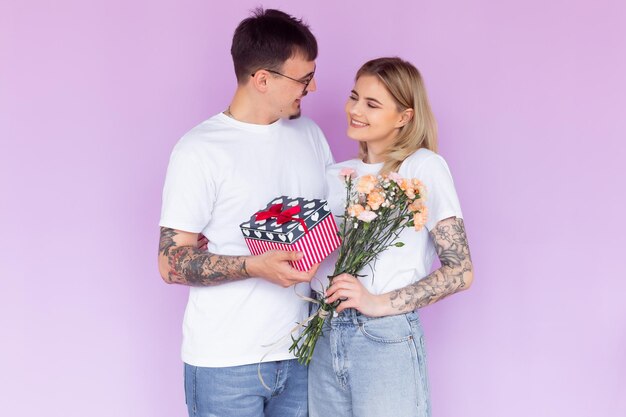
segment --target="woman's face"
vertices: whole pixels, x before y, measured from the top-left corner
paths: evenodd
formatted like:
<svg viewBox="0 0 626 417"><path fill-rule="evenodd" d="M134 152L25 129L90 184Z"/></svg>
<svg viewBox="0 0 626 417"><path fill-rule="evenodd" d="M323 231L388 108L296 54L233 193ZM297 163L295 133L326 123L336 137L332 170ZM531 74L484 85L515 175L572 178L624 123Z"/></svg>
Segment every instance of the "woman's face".
<svg viewBox="0 0 626 417"><path fill-rule="evenodd" d="M347 136L355 140L367 143L368 148L379 152L392 145L397 135L399 128L405 124L402 113L398 111L395 101L377 76L365 75L358 78L347 102L345 108L348 121Z"/></svg>

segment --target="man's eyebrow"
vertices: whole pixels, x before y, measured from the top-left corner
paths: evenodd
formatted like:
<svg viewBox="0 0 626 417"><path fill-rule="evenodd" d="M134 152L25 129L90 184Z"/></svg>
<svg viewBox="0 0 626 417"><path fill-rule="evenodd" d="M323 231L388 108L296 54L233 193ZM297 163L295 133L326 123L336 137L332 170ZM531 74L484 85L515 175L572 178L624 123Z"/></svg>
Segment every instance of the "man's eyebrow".
<svg viewBox="0 0 626 417"><path fill-rule="evenodd" d="M301 79L305 79L314 75L316 70L316 67L314 67L313 71L312 71L300 78Z"/></svg>

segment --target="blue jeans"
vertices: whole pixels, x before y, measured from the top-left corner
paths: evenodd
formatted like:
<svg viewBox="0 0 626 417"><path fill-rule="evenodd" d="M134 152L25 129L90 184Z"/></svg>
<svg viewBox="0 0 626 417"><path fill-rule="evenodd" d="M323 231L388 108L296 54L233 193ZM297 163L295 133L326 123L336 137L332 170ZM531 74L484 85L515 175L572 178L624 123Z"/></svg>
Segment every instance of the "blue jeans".
<svg viewBox="0 0 626 417"><path fill-rule="evenodd" d="M262 384L258 377L258 364L218 368L196 367L185 363L185 395L189 416L212 417L307 417L307 368L301 365L295 360L261 363L261 372L264 381L272 390L268 391Z"/></svg>
<svg viewBox="0 0 626 417"><path fill-rule="evenodd" d="M341 416L366 417L398 416L407 417L430 417L430 407L422 327L417 312L378 318L367 317L352 309L348 309L325 323L322 337L318 340L309 368L309 410L311 417Z"/></svg>

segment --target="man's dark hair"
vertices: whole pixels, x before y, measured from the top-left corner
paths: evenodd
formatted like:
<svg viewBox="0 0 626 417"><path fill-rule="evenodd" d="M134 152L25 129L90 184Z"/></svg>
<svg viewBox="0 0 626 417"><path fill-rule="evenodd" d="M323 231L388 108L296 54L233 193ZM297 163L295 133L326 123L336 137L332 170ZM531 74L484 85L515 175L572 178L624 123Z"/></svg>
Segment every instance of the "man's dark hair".
<svg viewBox="0 0 626 417"><path fill-rule="evenodd" d="M236 76L239 84L243 84L254 72L260 69L268 69L279 71L286 60L300 53L308 61L316 60L318 51L316 39L307 25L301 21L279 10L258 8L253 11L252 16L243 20L235 30L231 50Z"/></svg>

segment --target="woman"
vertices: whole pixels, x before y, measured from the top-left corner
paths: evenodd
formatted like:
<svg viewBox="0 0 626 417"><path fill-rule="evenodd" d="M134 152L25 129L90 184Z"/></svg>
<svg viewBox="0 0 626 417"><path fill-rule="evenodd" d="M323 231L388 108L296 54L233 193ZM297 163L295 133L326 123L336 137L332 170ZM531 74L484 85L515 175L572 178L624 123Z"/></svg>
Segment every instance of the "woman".
<svg viewBox="0 0 626 417"><path fill-rule="evenodd" d="M444 159L435 152L437 147L436 124L429 105L421 76L413 65L398 58L380 58L365 63L357 72L356 81L345 108L348 120L347 136L359 142L360 158L333 165L328 171L329 203L335 215L343 213L345 194L344 182L338 173L346 168L355 170L357 175L397 172L404 178L417 178L427 186L426 206L428 215L426 227L418 232L411 228L404 229L399 239L406 245L389 249L356 277L345 274L335 277L332 286L326 291L327 303L342 300L335 315L325 325L323 336L318 340L309 370L309 407L311 417L334 416L376 417L395 416L405 417L430 415L430 409L422 328L416 310L469 287L473 279L473 270L460 207L450 172ZM331 256L323 265L319 277L332 274L334 260ZM429 274L435 255L439 256L441 267Z"/></svg>

